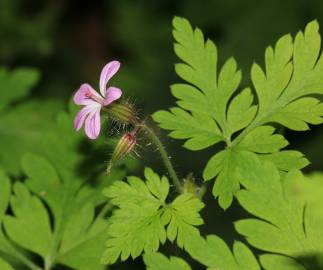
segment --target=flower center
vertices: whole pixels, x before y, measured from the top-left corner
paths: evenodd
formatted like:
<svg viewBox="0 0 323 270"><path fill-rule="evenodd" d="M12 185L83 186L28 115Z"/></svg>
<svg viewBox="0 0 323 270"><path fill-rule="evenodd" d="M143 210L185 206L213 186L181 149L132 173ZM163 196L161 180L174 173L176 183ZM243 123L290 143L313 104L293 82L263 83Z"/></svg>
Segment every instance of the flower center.
<svg viewBox="0 0 323 270"><path fill-rule="evenodd" d="M104 105L104 99L93 94L89 91L88 90L85 94L86 97L93 100L102 105Z"/></svg>

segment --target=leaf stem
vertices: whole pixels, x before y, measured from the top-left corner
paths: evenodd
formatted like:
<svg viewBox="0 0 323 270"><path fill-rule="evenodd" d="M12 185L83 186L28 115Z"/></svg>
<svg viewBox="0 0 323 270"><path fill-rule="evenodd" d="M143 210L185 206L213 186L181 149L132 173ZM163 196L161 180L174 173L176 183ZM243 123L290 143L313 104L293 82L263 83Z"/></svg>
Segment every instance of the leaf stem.
<svg viewBox="0 0 323 270"><path fill-rule="evenodd" d="M112 210L114 206L111 202L111 201L107 202L106 202L104 206L102 208L100 212L98 213L97 218L103 218L106 214Z"/></svg>
<svg viewBox="0 0 323 270"><path fill-rule="evenodd" d="M239 144L242 140L250 131L259 126L262 125L263 121L261 121L262 119L259 120L260 117L256 117L252 123L247 127L232 141L231 146L234 146Z"/></svg>
<svg viewBox="0 0 323 270"><path fill-rule="evenodd" d="M43 269L36 265L36 264L23 254L18 251L9 241L3 241L2 244L5 251L4 253L14 258L15 258L30 269L33 270L41 270ZM0 227L0 236L1 240L6 240L1 229Z"/></svg>
<svg viewBox="0 0 323 270"><path fill-rule="evenodd" d="M20 261L30 269L33 270L41 270L43 269L39 267L26 257L18 252L19 251L13 250L12 249L12 254L10 254Z"/></svg>
<svg viewBox="0 0 323 270"><path fill-rule="evenodd" d="M166 168L178 192L181 193L182 191L182 185L177 175L170 159L166 150L164 146L157 135L156 135L154 131L144 123L142 125L142 129L146 131L146 133L151 141L155 144L158 150Z"/></svg>
<svg viewBox="0 0 323 270"><path fill-rule="evenodd" d="M49 270L53 267L55 266L58 253L59 253L59 249L62 239L67 221L67 220L66 216L68 216L69 209L69 205L70 199L72 195L70 193L70 188L73 183L74 182L70 181L66 184L65 190L66 189L62 197L62 205L66 206L68 207L64 207L61 213L61 218L54 231L54 235L53 240L49 254L46 256L45 261L45 270Z"/></svg>

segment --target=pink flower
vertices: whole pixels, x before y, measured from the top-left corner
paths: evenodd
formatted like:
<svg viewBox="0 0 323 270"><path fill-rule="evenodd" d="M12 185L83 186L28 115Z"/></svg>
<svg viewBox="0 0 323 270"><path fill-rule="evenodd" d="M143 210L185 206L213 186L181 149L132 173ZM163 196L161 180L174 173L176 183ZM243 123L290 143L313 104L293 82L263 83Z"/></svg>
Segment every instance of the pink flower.
<svg viewBox="0 0 323 270"><path fill-rule="evenodd" d="M79 89L74 95L74 99L75 104L84 106L79 112L76 116L74 122L74 127L78 132L82 127L85 122L85 132L87 136L91 139L96 139L99 135L101 126L100 115L101 108L108 105L117 100L121 97L122 91L118 88L112 86L107 88L107 84L111 77L112 77L116 74L120 67L120 63L117 61L112 61L107 64L103 67L100 77L100 91L101 95L93 89L90 85L86 83L81 85Z"/></svg>

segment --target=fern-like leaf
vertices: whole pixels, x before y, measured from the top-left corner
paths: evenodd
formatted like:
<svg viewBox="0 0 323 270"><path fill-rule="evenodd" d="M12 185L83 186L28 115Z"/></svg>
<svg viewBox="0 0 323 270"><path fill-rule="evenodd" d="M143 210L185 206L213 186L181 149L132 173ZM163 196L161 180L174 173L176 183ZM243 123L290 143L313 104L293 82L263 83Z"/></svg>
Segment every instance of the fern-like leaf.
<svg viewBox="0 0 323 270"><path fill-rule="evenodd" d="M104 190L104 194L111 199L111 202L118 207L109 221L108 234L108 239L106 245L106 250L102 258L102 262L108 264L114 263L120 255L121 260L125 260L130 256L134 259L144 251L148 253L157 251L160 244L164 244L167 238L171 241L177 240L177 244L181 247L185 247L188 239L192 235L199 235L199 232L195 226L201 225L203 221L198 213L204 206L202 202L189 193L181 194L170 203L166 201L169 191L169 183L166 177L160 177L150 169L146 167L145 172L146 182L136 177L128 177L128 183L119 181Z"/></svg>
<svg viewBox="0 0 323 270"><path fill-rule="evenodd" d="M254 154L248 153L243 157L249 161L241 165L239 172L241 173L242 185L246 188L238 192L237 197L240 204L248 211L256 217L239 221L235 224L238 232L245 236L248 242L253 246L268 253L268 254L261 256L261 262L265 269L271 270L278 269L321 269L323 265L321 262L323 249L322 229L323 213L321 208L322 200L321 196L323 188L323 180L322 176L306 179L299 171L295 170L291 171L281 180L280 175L274 164L266 162L262 163ZM313 261L317 262L317 266L313 266Z"/></svg>
<svg viewBox="0 0 323 270"><path fill-rule="evenodd" d="M171 131L170 136L177 139L185 139L184 147L193 150L200 150L211 146L221 141L226 142L226 149L214 155L207 164L203 174L205 181L217 178L213 190L214 196L219 198L220 205L224 208L230 207L234 194L240 189L240 181L235 172L239 153L245 151L256 153L263 158L271 160L283 171L302 168L309 163L299 152L281 151L289 143L280 135L274 134L275 128L269 125L273 123L278 123L290 129L299 131L309 129L309 124L323 124L323 106L317 97L308 97L308 95L323 94L323 58L321 54L319 29L317 21L309 22L304 32L299 32L293 41L291 35L286 35L279 39L274 47L267 47L265 54L265 67L264 71L257 63L253 65L251 71L251 77L258 100L257 104L250 88L246 88L239 91L239 84L241 80L241 73L237 68L236 60L229 58L219 70L217 49L213 42L205 39L200 29L193 29L186 19L176 17L173 22L176 54L184 62L176 65L176 73L186 82L171 86L172 93L177 99L178 107L172 108L168 111L158 111L153 116L154 120L163 128ZM274 161L277 157L279 162Z"/></svg>
<svg viewBox="0 0 323 270"><path fill-rule="evenodd" d="M149 270L162 270L166 269L171 270L191 270L191 268L183 259L176 257L170 257L169 259L165 256L163 254L159 253L155 252L157 253L148 253L144 255L144 261L147 267L146 269Z"/></svg>
<svg viewBox="0 0 323 270"><path fill-rule="evenodd" d="M243 270L260 270L260 267L255 257L252 253L247 246L240 242L235 242L233 246L233 252L222 239L215 235L209 235L205 240L203 237L197 236L190 237L189 243L187 246L187 250L190 255L195 259L207 267L207 269Z"/></svg>

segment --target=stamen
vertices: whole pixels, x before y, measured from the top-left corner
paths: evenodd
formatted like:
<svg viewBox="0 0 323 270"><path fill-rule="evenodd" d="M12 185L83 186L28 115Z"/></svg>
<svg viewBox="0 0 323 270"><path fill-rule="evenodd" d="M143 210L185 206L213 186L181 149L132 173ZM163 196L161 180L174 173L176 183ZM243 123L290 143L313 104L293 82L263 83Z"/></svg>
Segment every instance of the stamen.
<svg viewBox="0 0 323 270"><path fill-rule="evenodd" d="M91 98L92 94L90 91L87 91L85 94L85 95L87 98Z"/></svg>
<svg viewBox="0 0 323 270"><path fill-rule="evenodd" d="M86 97L93 100L94 101L95 101L101 104L102 106L104 103L104 99L93 94L89 91L88 90L85 94Z"/></svg>

